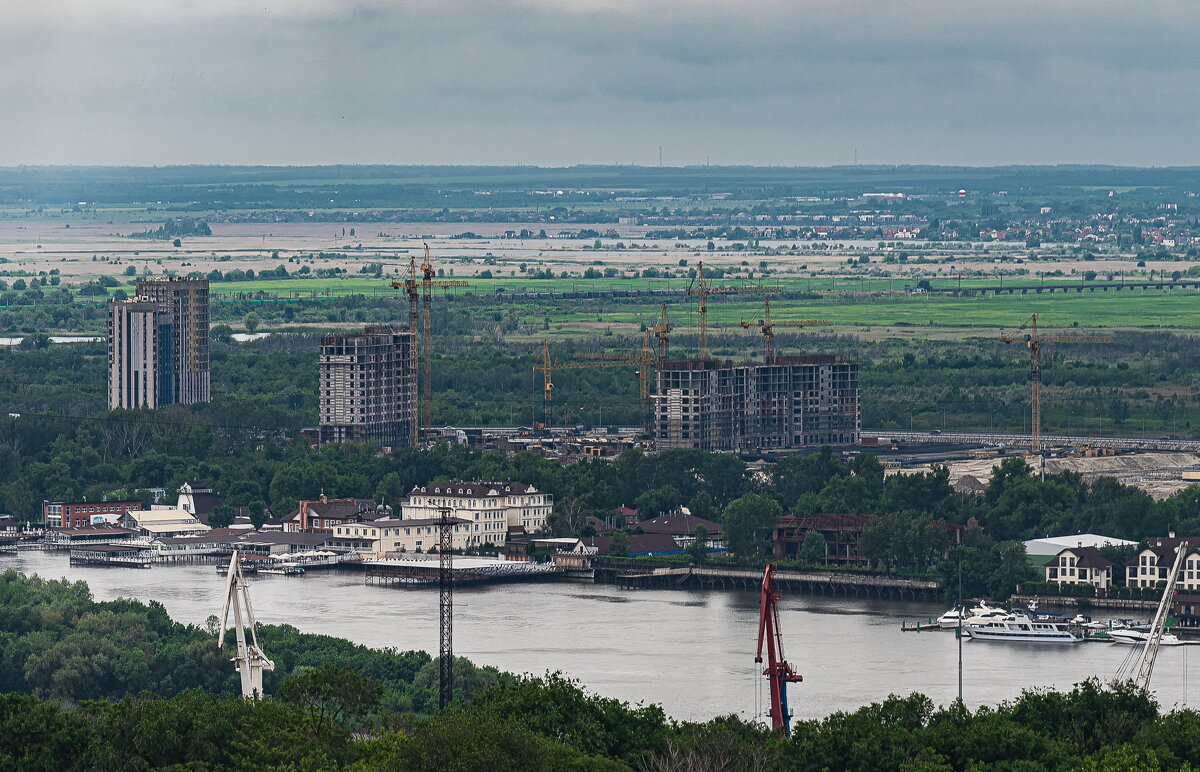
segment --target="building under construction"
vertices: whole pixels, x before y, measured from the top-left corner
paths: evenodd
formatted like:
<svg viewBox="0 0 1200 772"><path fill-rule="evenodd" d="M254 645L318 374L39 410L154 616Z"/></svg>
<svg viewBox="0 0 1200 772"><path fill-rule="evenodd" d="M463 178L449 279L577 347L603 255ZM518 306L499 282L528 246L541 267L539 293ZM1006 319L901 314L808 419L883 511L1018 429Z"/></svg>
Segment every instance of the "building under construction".
<svg viewBox="0 0 1200 772"><path fill-rule="evenodd" d="M707 359L663 360L658 369L655 402L655 433L658 449L691 448L713 451L756 452L857 443L861 429L859 370L858 363L839 361L832 355L773 356L764 363L739 365Z"/></svg>
<svg viewBox="0 0 1200 772"><path fill-rule="evenodd" d="M412 423L416 420L416 374L411 366L410 351L415 345L415 334L410 331L394 331L389 327L368 327L360 334L341 334L326 336L321 341L319 395L320 443L378 441L382 446L392 448L410 445Z"/></svg>

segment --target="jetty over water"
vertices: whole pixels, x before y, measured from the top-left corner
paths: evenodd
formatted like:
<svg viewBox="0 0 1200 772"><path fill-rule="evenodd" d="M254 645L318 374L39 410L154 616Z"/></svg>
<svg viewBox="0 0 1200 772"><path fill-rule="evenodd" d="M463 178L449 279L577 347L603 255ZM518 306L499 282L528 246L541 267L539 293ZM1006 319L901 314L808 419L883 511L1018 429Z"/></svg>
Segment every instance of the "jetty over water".
<svg viewBox="0 0 1200 772"><path fill-rule="evenodd" d="M655 566L651 563L614 559L602 559L595 564L595 579L597 583L612 583L631 588L649 587L674 588L696 586L751 590L761 586L762 569L712 566ZM941 580L912 579L834 571L778 569L775 574L775 583L790 591L831 595L907 599L938 599L942 592Z"/></svg>
<svg viewBox="0 0 1200 772"><path fill-rule="evenodd" d="M480 557L455 556L453 560L452 575L455 584L477 584L501 582L552 580L560 577L563 572L554 565ZM358 567L366 572L366 584L403 586L412 587L437 586L440 570L439 561L434 557L394 558L364 561L343 567Z"/></svg>

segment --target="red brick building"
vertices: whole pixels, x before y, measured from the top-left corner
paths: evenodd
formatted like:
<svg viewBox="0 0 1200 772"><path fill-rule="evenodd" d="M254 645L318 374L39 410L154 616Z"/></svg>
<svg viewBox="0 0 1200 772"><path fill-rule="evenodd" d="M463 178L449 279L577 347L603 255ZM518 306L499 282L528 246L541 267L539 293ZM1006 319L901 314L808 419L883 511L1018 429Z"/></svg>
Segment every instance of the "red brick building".
<svg viewBox="0 0 1200 772"><path fill-rule="evenodd" d="M43 501L43 520L48 528L75 528L93 525L93 517L100 517L104 520L113 521L119 520L126 512L143 510L142 501L55 502Z"/></svg>

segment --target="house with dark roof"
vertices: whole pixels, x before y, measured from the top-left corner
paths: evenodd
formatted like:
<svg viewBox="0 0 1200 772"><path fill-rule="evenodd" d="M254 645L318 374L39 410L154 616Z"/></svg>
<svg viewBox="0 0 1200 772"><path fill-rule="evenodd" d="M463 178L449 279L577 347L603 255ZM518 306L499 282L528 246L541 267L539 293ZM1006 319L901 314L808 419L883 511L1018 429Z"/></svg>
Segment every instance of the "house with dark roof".
<svg viewBox="0 0 1200 772"><path fill-rule="evenodd" d="M1113 584L1114 564L1103 556L1098 548L1091 546L1077 546L1063 549L1044 565L1045 581L1058 584L1091 584L1098 590L1108 590Z"/></svg>
<svg viewBox="0 0 1200 772"><path fill-rule="evenodd" d="M301 532L322 532L331 533L335 526L378 519L386 516L390 510L377 508L373 499L346 498L340 499L329 499L323 492L318 500L300 500L297 509L283 519L283 530L290 533Z"/></svg>
<svg viewBox="0 0 1200 772"><path fill-rule="evenodd" d="M1166 581L1180 547L1186 544L1187 549L1178 579L1178 589L1182 591L1191 591L1200 590L1200 537L1177 537L1173 534L1167 537L1153 537L1147 540L1147 545L1125 564L1126 576L1126 584L1131 587L1150 588Z"/></svg>
<svg viewBox="0 0 1200 772"><path fill-rule="evenodd" d="M710 548L723 548L722 524L681 512L647 520L641 521L636 525L646 534L669 534L680 547L686 547L695 540L695 533L698 527L703 527L707 533L707 540Z"/></svg>
<svg viewBox="0 0 1200 772"><path fill-rule="evenodd" d="M861 554L861 538L865 525L880 516L864 514L848 514L821 513L808 517L801 517L790 515L779 518L771 534L773 553L776 558L797 558L806 535L811 531L819 532L825 541L825 562L846 565L864 565L868 560ZM950 544L961 544L965 526L937 521L946 532Z"/></svg>

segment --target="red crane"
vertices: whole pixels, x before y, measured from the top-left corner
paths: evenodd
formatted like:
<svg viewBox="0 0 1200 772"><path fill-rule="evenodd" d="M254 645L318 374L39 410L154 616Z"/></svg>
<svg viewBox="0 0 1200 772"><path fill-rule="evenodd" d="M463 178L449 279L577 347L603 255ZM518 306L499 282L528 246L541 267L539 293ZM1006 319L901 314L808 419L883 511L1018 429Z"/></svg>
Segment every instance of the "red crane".
<svg viewBox="0 0 1200 772"><path fill-rule="evenodd" d="M790 715L787 705L786 684L803 681L803 677L795 672L784 657L777 603L780 597L775 588L774 579L775 568L769 563L764 568L764 572L760 600L760 619L757 650L755 662L762 663L764 640L767 647L767 665L763 672L768 679L770 694L770 711L772 729L786 736L790 735Z"/></svg>

